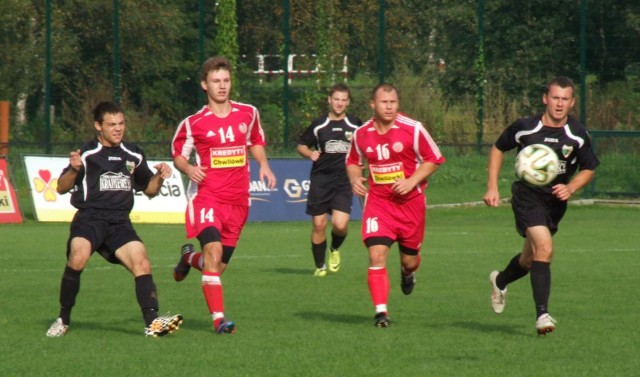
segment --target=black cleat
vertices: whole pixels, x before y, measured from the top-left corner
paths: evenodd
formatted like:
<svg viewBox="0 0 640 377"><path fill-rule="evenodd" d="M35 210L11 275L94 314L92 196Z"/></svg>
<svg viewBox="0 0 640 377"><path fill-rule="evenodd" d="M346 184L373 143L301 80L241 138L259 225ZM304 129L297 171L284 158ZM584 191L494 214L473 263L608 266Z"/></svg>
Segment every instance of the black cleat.
<svg viewBox="0 0 640 377"><path fill-rule="evenodd" d="M194 246L191 244L184 244L181 248L180 260L177 264L174 269L174 279L176 282L180 282L185 279L189 272L192 267L184 260L184 256L189 253L195 252Z"/></svg>
<svg viewBox="0 0 640 377"><path fill-rule="evenodd" d="M401 272L401 289L404 294L407 295L411 294L415 286L416 281L415 276L415 272L413 272L409 275L407 276L403 276Z"/></svg>
<svg viewBox="0 0 640 377"><path fill-rule="evenodd" d="M374 318L375 322L375 327L382 328L386 328L390 327L390 321L388 317L386 312L381 312L376 314Z"/></svg>

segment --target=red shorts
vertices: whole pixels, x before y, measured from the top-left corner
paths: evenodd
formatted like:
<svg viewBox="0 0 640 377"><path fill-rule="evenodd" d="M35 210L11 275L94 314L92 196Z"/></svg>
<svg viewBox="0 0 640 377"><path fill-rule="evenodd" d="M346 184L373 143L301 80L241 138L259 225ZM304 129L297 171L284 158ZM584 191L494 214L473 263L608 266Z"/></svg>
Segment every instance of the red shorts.
<svg viewBox="0 0 640 377"><path fill-rule="evenodd" d="M368 194L365 205L362 220L362 237L363 241L371 237L386 237L408 248L416 250L420 249L424 238L426 207L426 203L424 195L418 195L404 203L394 203Z"/></svg>
<svg viewBox="0 0 640 377"><path fill-rule="evenodd" d="M185 222L187 238L196 238L206 227L215 227L219 232L221 236L221 243L225 246L236 246L242 230L247 221L249 210L248 206L219 203L211 199L198 195L194 195L188 202L185 218Z"/></svg>

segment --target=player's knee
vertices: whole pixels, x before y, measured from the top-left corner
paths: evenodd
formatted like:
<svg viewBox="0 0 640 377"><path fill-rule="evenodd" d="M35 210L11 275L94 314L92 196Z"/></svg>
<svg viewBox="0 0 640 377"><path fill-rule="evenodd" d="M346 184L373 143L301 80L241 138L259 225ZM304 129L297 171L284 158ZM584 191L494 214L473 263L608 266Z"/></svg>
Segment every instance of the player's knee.
<svg viewBox="0 0 640 377"><path fill-rule="evenodd" d="M91 255L90 251L82 249L71 249L68 256L68 266L73 269L79 271L84 269Z"/></svg>
<svg viewBox="0 0 640 377"><path fill-rule="evenodd" d="M318 224L314 223L313 226L313 233L317 235L324 235L326 231L326 223L324 224Z"/></svg>
<svg viewBox="0 0 640 377"><path fill-rule="evenodd" d="M347 234L348 230L348 223L336 223L332 224L332 233L339 236L344 236Z"/></svg>

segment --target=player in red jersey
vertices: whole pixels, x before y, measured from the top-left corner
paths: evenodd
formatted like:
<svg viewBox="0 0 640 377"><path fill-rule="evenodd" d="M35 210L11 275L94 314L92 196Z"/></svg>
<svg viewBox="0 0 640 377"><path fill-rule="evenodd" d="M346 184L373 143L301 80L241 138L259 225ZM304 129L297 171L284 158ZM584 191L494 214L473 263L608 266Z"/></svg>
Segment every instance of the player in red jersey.
<svg viewBox="0 0 640 377"><path fill-rule="evenodd" d="M389 285L386 261L391 245L396 241L399 245L401 269L401 287L404 294L409 295L415 286L415 273L420 264L420 250L424 237L426 206L424 193L427 183L427 178L433 174L445 160L436 144L421 123L399 112L399 97L397 89L391 84L386 83L375 86L370 103L375 116L354 132L346 162L348 175L355 195L366 198L362 222L362 237L369 254L368 286L376 312L375 327L390 327L387 308ZM368 178L363 177L364 163L368 163Z"/></svg>
<svg viewBox="0 0 640 377"><path fill-rule="evenodd" d="M175 281L183 281L192 266L202 271L202 289L212 317L215 331L222 334L235 332L235 323L224 318L224 304L221 277L235 249L241 232L247 220L250 201L250 180L248 151L260 166L259 175L261 180L267 180L268 188L275 188L276 179L269 165L264 147L266 143L257 108L230 100L232 67L228 59L221 57L214 57L205 61L201 69L201 88L206 93L208 103L198 112L184 119L178 127L172 142L172 155L175 167L190 178L189 186L187 190L188 204L186 212L186 226L187 238L197 237L203 253L196 253L191 243L183 245L180 259L174 270ZM195 150L195 163L188 162Z"/></svg>

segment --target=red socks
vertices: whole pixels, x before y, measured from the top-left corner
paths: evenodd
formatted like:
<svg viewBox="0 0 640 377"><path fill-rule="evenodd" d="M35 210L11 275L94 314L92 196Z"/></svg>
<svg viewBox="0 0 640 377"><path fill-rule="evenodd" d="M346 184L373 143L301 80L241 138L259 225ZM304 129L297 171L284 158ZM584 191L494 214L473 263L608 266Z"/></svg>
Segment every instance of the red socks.
<svg viewBox="0 0 640 377"><path fill-rule="evenodd" d="M202 267L201 260L203 258L203 254L200 252L196 253L191 253L184 256L185 260L190 266L195 268L198 270L202 271Z"/></svg>
<svg viewBox="0 0 640 377"><path fill-rule="evenodd" d="M372 300L377 312L386 312L389 293L389 280L386 267L380 268L370 268L368 270L368 286Z"/></svg>
<svg viewBox="0 0 640 377"><path fill-rule="evenodd" d="M223 291L220 277L220 273L218 273L203 271L202 278L202 289L210 312L214 321L214 328L218 326L220 322L224 317L224 308Z"/></svg>

